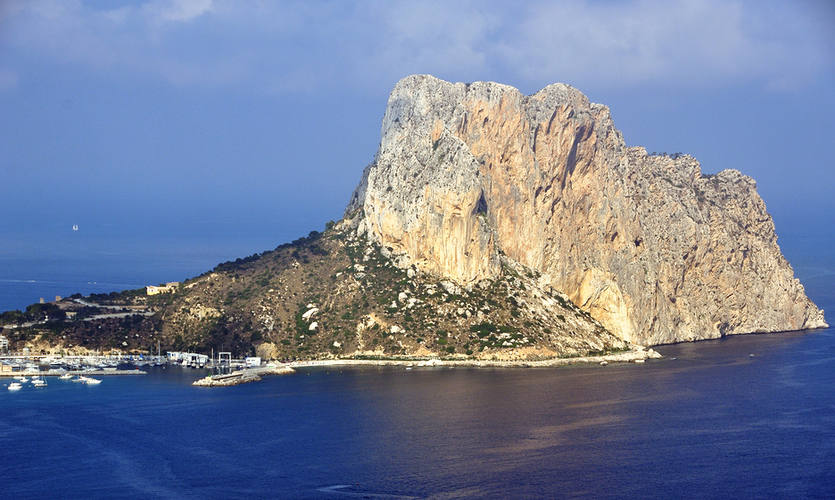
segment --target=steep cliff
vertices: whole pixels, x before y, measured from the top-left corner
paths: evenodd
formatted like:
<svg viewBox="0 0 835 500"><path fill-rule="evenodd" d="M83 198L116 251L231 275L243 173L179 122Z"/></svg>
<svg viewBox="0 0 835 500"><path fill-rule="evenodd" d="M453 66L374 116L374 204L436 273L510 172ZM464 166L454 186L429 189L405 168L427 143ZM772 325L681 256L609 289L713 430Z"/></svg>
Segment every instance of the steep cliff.
<svg viewBox="0 0 835 500"><path fill-rule="evenodd" d="M695 158L648 155L644 149L627 147L606 106L590 102L580 91L563 84L553 84L528 97L512 87L491 82L449 83L424 74L401 79L391 94L383 121L380 148L352 197L345 215L359 234L378 245L401 266L414 266L425 273L451 279L464 286L500 276L504 257L543 274L544 279L622 339L639 344L656 344L744 333L805 329L825 326L822 312L810 301L778 247L773 224L753 180L732 169L705 176Z"/></svg>

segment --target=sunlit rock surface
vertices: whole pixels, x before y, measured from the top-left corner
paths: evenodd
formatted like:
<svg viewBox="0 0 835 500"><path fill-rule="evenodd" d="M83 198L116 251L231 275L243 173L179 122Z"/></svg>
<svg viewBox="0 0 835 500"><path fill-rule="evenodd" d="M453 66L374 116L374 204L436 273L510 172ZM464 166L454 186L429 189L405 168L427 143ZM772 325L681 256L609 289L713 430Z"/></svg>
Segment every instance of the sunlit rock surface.
<svg viewBox="0 0 835 500"><path fill-rule="evenodd" d="M808 298L778 246L774 226L752 179L732 169L704 176L695 157L650 156L642 147L627 147L606 106L590 102L579 90L555 83L528 97L509 86L491 82L449 83L427 75L413 75L398 82L390 96L382 126L380 147L373 163L367 167L345 214L355 222L358 232L390 252L396 263L452 279L464 286L501 274L501 254L542 273L547 281L622 339L643 345L717 337L730 334L825 327L823 313Z"/></svg>

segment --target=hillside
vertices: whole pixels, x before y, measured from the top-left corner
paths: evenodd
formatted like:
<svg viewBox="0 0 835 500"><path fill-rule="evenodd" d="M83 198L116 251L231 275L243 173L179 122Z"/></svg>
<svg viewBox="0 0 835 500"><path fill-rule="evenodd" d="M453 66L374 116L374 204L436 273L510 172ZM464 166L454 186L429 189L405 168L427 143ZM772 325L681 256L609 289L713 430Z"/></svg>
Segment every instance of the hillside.
<svg viewBox="0 0 835 500"><path fill-rule="evenodd" d="M539 359L623 350L628 346L547 284L535 273L506 259L497 277L480 281L468 290L448 280L397 266L379 247L356 236L354 228L346 222L243 262L223 264L211 272L184 283L178 292L170 296L161 312L163 334L174 346L242 350L249 344L265 357L285 359L336 356L471 356L481 359Z"/></svg>

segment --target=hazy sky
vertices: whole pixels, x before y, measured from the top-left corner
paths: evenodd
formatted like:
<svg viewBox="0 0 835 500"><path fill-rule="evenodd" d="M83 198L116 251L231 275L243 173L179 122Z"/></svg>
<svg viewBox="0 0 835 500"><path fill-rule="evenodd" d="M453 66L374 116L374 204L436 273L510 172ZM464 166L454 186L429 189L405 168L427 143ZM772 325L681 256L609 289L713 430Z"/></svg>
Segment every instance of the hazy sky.
<svg viewBox="0 0 835 500"><path fill-rule="evenodd" d="M782 235L819 230L835 234L833 143L835 124L835 1L569 1L497 2L339 1L150 0L146 1L0 0L0 255L60 252L73 224L104 249L115 238L175 244L209 243L233 255L271 248L339 218L364 166L374 157L388 92L400 77L427 72L451 81L495 80L531 93L552 82L568 82L610 108L629 145L644 145L650 151L685 152L697 156L705 173L733 167L755 178Z"/></svg>

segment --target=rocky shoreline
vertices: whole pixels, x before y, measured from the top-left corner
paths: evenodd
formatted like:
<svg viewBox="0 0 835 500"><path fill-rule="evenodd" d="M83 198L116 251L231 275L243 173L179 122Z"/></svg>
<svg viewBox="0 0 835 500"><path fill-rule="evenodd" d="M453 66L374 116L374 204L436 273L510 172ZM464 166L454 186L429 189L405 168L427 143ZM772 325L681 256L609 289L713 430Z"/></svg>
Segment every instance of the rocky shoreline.
<svg viewBox="0 0 835 500"><path fill-rule="evenodd" d="M637 347L628 351L596 356L585 356L536 360L517 360L511 361L499 360L420 358L397 359L393 358L367 359L356 359L352 358L300 361L291 362L284 365L293 369L326 366L397 366L430 367L465 367L488 368L520 368L553 367L577 364L602 364L615 363L644 362L648 359L657 359L662 358L661 354L651 348Z"/></svg>
<svg viewBox="0 0 835 500"><path fill-rule="evenodd" d="M269 366L258 368L251 368L242 370L234 371L228 374L215 375L211 375L193 382L192 385L202 387L222 387L231 386L260 381L262 376L271 375L282 375L294 373L294 369L285 365L267 365Z"/></svg>
<svg viewBox="0 0 835 500"><path fill-rule="evenodd" d="M648 359L658 359L663 357L657 351L639 346L628 351L596 356L587 356L538 360L516 361L460 359L420 358L399 358L361 359L351 358L295 361L279 365L269 365L265 367L240 370L228 374L208 376L195 382L191 385L202 387L226 387L260 381L264 375L285 375L295 373L297 369L306 368L340 366L354 367L367 366L436 367L501 368L529 368L565 366L579 364L591 364L606 365L610 363L643 363Z"/></svg>

